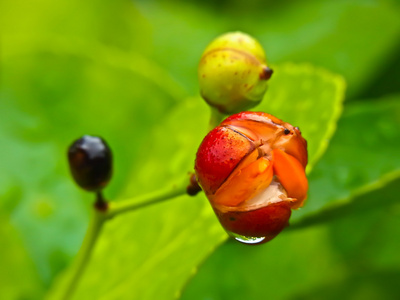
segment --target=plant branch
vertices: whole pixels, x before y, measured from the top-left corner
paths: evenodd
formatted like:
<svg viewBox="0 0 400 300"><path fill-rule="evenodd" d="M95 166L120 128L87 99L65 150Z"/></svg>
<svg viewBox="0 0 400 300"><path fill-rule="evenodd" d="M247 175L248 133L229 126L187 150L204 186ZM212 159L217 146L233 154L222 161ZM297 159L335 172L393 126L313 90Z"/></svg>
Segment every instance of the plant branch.
<svg viewBox="0 0 400 300"><path fill-rule="evenodd" d="M187 181L185 185L183 185L170 187L165 189L148 194L130 199L114 202L110 202L106 215L107 219L112 218L122 213L131 211L151 205L158 203L183 195L187 193Z"/></svg>
<svg viewBox="0 0 400 300"><path fill-rule="evenodd" d="M224 118L225 115L220 112L215 108L214 107L210 107L211 109L211 113L209 125L209 131L210 131L219 125Z"/></svg>
<svg viewBox="0 0 400 300"><path fill-rule="evenodd" d="M67 280L67 284L65 292L62 299L66 300L71 298L76 288L79 281L83 274L87 264L89 262L92 251L106 219L106 212L96 209L94 209L89 225L82 244L80 249L73 264Z"/></svg>

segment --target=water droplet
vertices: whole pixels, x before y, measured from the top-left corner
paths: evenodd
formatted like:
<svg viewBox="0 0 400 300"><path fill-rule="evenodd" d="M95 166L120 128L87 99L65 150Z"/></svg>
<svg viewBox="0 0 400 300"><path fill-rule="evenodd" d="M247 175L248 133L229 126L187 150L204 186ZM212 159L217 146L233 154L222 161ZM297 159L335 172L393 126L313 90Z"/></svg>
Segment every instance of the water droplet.
<svg viewBox="0 0 400 300"><path fill-rule="evenodd" d="M252 237L244 236L231 232L227 231L228 234L236 240L244 244L258 244L263 243L266 238L267 237Z"/></svg>

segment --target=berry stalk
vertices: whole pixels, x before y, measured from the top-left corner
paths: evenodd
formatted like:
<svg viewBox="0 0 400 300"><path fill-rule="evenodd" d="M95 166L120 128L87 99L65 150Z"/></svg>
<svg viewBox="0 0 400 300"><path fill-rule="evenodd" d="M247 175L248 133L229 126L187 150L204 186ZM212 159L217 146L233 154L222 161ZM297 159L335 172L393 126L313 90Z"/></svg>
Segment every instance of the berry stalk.
<svg viewBox="0 0 400 300"><path fill-rule="evenodd" d="M90 260L90 258L97 240L100 234L104 224L107 219L105 212L101 210L94 209L89 225L82 244L80 249L70 270L67 276L67 282L65 290L61 299L66 300L71 298L78 285L80 279L84 273L86 267Z"/></svg>
<svg viewBox="0 0 400 300"><path fill-rule="evenodd" d="M174 198L181 196L187 193L187 185L188 181L185 181L185 184L180 185L166 188L162 190L153 192L149 194L144 195L121 201L114 202L110 202L106 214L106 218L109 219L121 214L165 201Z"/></svg>

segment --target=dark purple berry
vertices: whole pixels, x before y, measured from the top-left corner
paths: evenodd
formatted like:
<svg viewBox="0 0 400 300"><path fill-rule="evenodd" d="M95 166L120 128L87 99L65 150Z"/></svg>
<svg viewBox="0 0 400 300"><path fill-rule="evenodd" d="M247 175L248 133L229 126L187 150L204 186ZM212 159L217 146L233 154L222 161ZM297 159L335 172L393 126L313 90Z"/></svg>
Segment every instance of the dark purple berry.
<svg viewBox="0 0 400 300"><path fill-rule="evenodd" d="M84 189L91 191L100 191L107 185L112 175L112 153L106 142L100 137L86 135L75 141L69 148L68 153L68 157L71 174L78 185Z"/></svg>

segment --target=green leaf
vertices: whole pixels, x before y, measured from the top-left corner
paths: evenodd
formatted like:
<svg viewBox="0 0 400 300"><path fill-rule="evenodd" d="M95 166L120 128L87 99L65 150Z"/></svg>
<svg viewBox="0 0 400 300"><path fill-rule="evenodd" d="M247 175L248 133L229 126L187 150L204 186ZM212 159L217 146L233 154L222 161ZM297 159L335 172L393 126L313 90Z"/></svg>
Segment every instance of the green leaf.
<svg viewBox="0 0 400 300"><path fill-rule="evenodd" d="M92 260L79 285L75 299L83 299L89 297L100 299L125 298L152 299L156 298L169 299L177 297L186 281L193 275L197 267L226 237L205 197L201 193L196 197L183 196L164 203L119 216L107 224L96 248ZM143 152L136 157L142 163L135 165L129 183L124 193L125 196L139 194L166 186L192 170L196 150L206 132L209 110L200 98L191 98L182 103L163 120L158 125L150 135ZM289 92L277 96L273 101L287 103L293 94L297 94L300 102L314 102L323 101L327 107L340 107L339 99L343 100L343 83L338 76L311 67L292 65L278 68L280 74L277 80L271 83L275 89L285 89ZM315 145L314 160L317 153L318 146L330 133L332 124L337 116L337 110L333 109L330 116L319 117L316 121L324 133L309 137L311 144ZM317 116L318 105L302 105L295 111L284 113L294 122L304 122L302 114ZM59 284L55 285L50 296L57 298L64 287L61 278ZM306 83L316 87L317 93L310 89L297 93ZM321 92L324 96L320 101Z"/></svg>
<svg viewBox="0 0 400 300"><path fill-rule="evenodd" d="M318 222L325 219L328 215L320 215L321 208L346 210L347 204L351 204L352 196L378 187L393 178L400 176L400 158L398 154L400 135L398 128L400 127L400 105L399 96L392 96L378 101L361 102L347 106L343 116L338 124L338 129L327 152L319 163L315 167L309 179L310 183L309 198L304 208L298 211L292 216L293 220L298 220L307 214L309 219L302 221L307 223ZM316 217L310 217L312 213Z"/></svg>
<svg viewBox="0 0 400 300"><path fill-rule="evenodd" d="M400 288L397 283L400 279L399 241L396 237L400 234L398 195L400 180L398 179L383 187L353 200L359 202L369 202L384 198L391 205L377 205L374 210L360 211L319 226L308 227L301 230L285 232L278 238L261 247L250 247L231 242L223 245L209 258L199 271L197 275L189 284L183 294L182 299L336 299L395 299L400 292Z"/></svg>

